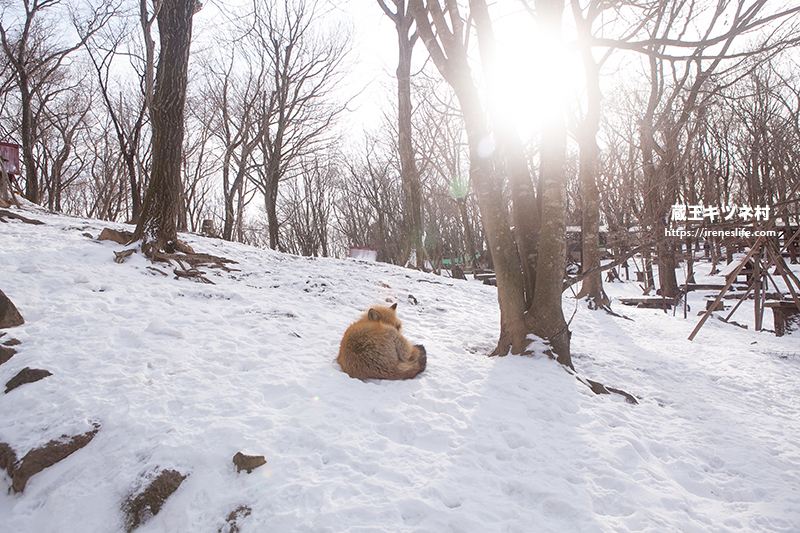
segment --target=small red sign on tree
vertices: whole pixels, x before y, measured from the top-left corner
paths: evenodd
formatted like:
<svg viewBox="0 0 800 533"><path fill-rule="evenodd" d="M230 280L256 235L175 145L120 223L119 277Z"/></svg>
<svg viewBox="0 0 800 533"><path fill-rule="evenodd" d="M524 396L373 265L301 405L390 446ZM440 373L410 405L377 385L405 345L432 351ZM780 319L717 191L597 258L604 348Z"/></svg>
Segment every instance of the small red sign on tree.
<svg viewBox="0 0 800 533"><path fill-rule="evenodd" d="M19 154L20 146L12 143L0 142L0 156L5 167L6 172L9 174L20 175Z"/></svg>

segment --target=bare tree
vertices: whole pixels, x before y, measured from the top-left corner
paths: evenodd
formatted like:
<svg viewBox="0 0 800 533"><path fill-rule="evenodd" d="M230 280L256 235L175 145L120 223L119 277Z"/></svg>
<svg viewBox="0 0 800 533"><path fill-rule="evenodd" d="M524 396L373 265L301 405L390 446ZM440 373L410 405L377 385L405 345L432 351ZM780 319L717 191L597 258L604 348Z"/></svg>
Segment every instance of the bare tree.
<svg viewBox="0 0 800 533"><path fill-rule="evenodd" d="M417 32L411 32L414 20L408 9L406 0L393 0L394 12L390 9L384 0L377 0L380 7L395 25L398 37L398 66L396 71L398 99L398 144L404 199L404 215L407 226L407 258L412 248L416 250L416 263L419 267L424 264L422 239L423 227L421 185L415 159L415 152L412 140L411 64L413 48L418 38Z"/></svg>
<svg viewBox="0 0 800 533"><path fill-rule="evenodd" d="M396 173L392 172L392 162L385 152L380 152L381 146L375 139L366 138L363 156L349 156L345 158L345 169L340 179L335 206L335 219L337 228L344 236L349 246L370 247L377 249L377 257L379 261L396 263L407 261L402 256L405 248L404 225L402 219L401 186L398 182Z"/></svg>
<svg viewBox="0 0 800 533"><path fill-rule="evenodd" d="M566 249L565 224L566 196L564 182L564 149L566 138L562 113L560 126L557 118L542 140L540 179L541 215L549 222L541 228L548 228L539 234L541 244L536 259L536 275L535 288L530 307L526 304L525 287L520 259L508 220L508 211L502 193L502 184L495 175L494 160L482 147L490 135L490 125L469 65L466 40L469 32L455 2L446 1L446 11L437 0L411 0L409 7L416 21L417 29L436 67L457 95L465 123L470 153L470 175L478 197L485 231L496 271L501 319L500 339L494 354L524 353L529 345L528 334L537 334L549 340L560 362L572 367L569 349L569 332L560 307ZM560 20L563 2L540 1L536 5L543 25L551 30L555 39L560 38ZM469 4L482 20L478 39L488 34L490 20L485 14L486 6L479 0L474 0ZM526 247L523 259L528 261L530 252ZM547 103L560 109L560 101ZM513 154L513 146L509 142L509 153Z"/></svg>
<svg viewBox="0 0 800 533"><path fill-rule="evenodd" d="M151 180L143 203L142 214L134 235L134 240L143 239L142 250L148 252L173 249L179 245L177 237L177 223L181 205L181 174L184 131L184 108L188 78L188 67L193 15L201 6L194 0L165 0L157 16L161 43L153 100L151 108L153 160Z"/></svg>
<svg viewBox="0 0 800 533"><path fill-rule="evenodd" d="M331 159L321 155L316 155L301 162L302 170L300 176L288 182L282 194L283 200L281 207L283 214L285 236L283 240L290 252L306 256L329 256L329 237L328 230L333 208L333 186L337 179L339 168Z"/></svg>
<svg viewBox="0 0 800 533"><path fill-rule="evenodd" d="M40 190L33 150L37 128L33 101L42 88L62 67L70 54L82 47L90 37L100 29L115 12L112 5L104 3L97 7L87 6L84 19L57 0L24 0L21 14L5 6L0 23L0 42L15 76L15 82L20 94L21 112L22 117L20 133L26 177L26 198L35 203L40 202ZM62 20L58 15L46 16L54 10L72 21L80 36L73 43L65 44L56 36L63 32ZM8 18L15 19L9 24Z"/></svg>
<svg viewBox="0 0 800 533"><path fill-rule="evenodd" d="M663 235L669 206L678 199L681 171L687 152L681 147L690 144L698 131L692 118L702 111L720 87L712 83L714 76L741 66L748 56L755 54L774 54L798 41L799 37L788 22L800 11L797 7L769 12L765 1L749 2L742 0L730 3L719 0L708 17L700 19L701 7L698 1L684 2L662 2L659 10L646 27L647 38L619 44L620 47L643 51L647 54L650 88L645 111L642 116L639 137L644 184L644 206L648 224L656 235ZM678 288L675 273L677 258L674 239L662 239L657 246L661 295L677 296ZM762 32L755 42L746 48L737 47L743 35L753 35Z"/></svg>
<svg viewBox="0 0 800 533"><path fill-rule="evenodd" d="M541 202L537 200L527 156L519 134L512 125L513 119L505 107L494 105L500 98L503 73L500 63L500 54L488 8L485 0L472 0L470 4L470 16L474 18L478 43L488 99L487 109L492 128L493 141L496 146L495 163L497 167L496 171L504 177L508 184L513 204L511 214L514 227L514 235L523 275L523 294L526 310L531 310L534 302L539 244ZM558 102L552 102L556 109L560 108ZM540 180L540 187L545 183Z"/></svg>
<svg viewBox="0 0 800 533"><path fill-rule="evenodd" d="M424 185L426 212L437 212L436 220L442 228L441 233L443 253L451 252L471 263L483 249L480 219L469 178L469 156L462 117L451 88L439 79L428 76L420 78L415 90L420 94L420 101L413 125L420 158L420 170L425 179ZM427 220L428 226L432 225L433 220Z"/></svg>
<svg viewBox="0 0 800 533"><path fill-rule="evenodd" d="M142 199L142 190L145 183L145 176L137 162L148 116L147 109L150 98L148 90L152 91L152 84L147 81L144 74L140 76L139 93L134 94L121 88L118 97L113 97L110 76L118 59L121 55L120 48L129 42L132 36L126 18L121 18L121 23L115 25L102 35L96 34L101 38L87 41L85 48L95 69L102 99L114 127L119 145L120 155L124 162L128 174L131 202L130 222L137 223L140 215ZM148 49L146 53L151 54L152 50Z"/></svg>
<svg viewBox="0 0 800 533"><path fill-rule="evenodd" d="M265 119L262 115L264 108L263 103L266 98L268 74L263 50L258 49L252 54L247 54L244 66L236 63L237 46L235 41L226 62L218 68L209 65L205 71L206 86L203 90L204 97L214 105L214 113L208 117L208 128L224 150L221 160L222 190L224 201L224 220L222 232L222 239L230 240L234 239L234 229L241 226L242 210L245 203L245 188L247 179L254 173L254 156L264 134ZM239 66L243 72L234 72Z"/></svg>
<svg viewBox="0 0 800 533"><path fill-rule="evenodd" d="M217 111L213 103L206 100L201 94L187 100L187 133L184 143L183 177L184 207L179 226L180 231L200 231L203 220L214 220L216 215L214 196L216 177L220 169L221 157L214 149L212 121Z"/></svg>
<svg viewBox="0 0 800 533"><path fill-rule="evenodd" d="M76 154L76 143L80 149L89 143L79 142L80 137L92 125L86 120L92 108L92 94L91 87L79 82L78 90L66 92L65 98L61 98L57 105L49 105L39 121L43 131L37 136L40 140L38 146L41 151L39 163L43 180L46 206L51 210L62 211L61 199L63 191L77 179L84 168L85 161L80 154Z"/></svg>
<svg viewBox="0 0 800 533"><path fill-rule="evenodd" d="M269 223L270 248L279 249L279 222L277 214L278 190L281 181L295 174L302 159L330 139L330 127L345 106L333 103L330 92L339 80L347 44L340 34L316 32L314 25L317 6L285 0L281 3L257 4L251 34L257 44L265 49L268 55L272 89L262 97L260 114L262 121L259 148L261 160L252 179L262 195Z"/></svg>

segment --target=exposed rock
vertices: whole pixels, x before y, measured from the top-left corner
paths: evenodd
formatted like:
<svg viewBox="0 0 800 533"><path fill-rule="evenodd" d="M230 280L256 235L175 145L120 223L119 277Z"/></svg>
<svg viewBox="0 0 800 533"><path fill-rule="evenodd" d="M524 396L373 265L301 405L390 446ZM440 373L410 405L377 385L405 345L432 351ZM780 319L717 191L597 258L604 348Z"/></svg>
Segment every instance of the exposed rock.
<svg viewBox="0 0 800 533"><path fill-rule="evenodd" d="M33 369L26 367L6 383L6 388L5 392L6 394L12 390L24 384L35 382L53 374L45 369Z"/></svg>
<svg viewBox="0 0 800 533"><path fill-rule="evenodd" d="M57 440L52 440L42 447L32 450L26 454L18 464L5 467L14 471L9 472L12 479L12 489L17 493L23 491L29 478L35 474L57 463L88 444L92 440L99 430L99 424L95 424L95 429L86 433L70 437L66 435Z"/></svg>
<svg viewBox="0 0 800 533"><path fill-rule="evenodd" d="M233 458L233 462L237 467L237 473L245 470L250 474L254 469L266 464L265 456L251 456L245 455L241 452L237 452Z"/></svg>
<svg viewBox="0 0 800 533"><path fill-rule="evenodd" d="M175 470L163 470L148 486L144 491L137 495L129 497L123 505L123 510L126 516L126 532L129 533L157 514L168 497L175 492L186 477Z"/></svg>
<svg viewBox="0 0 800 533"><path fill-rule="evenodd" d="M0 443L0 470L5 469L10 479L12 476L14 464L16 463L16 455L9 445L4 443Z"/></svg>
<svg viewBox="0 0 800 533"><path fill-rule="evenodd" d="M12 338L8 340L4 342L3 341L3 346L14 346L19 345L22 343L18 339Z"/></svg>
<svg viewBox="0 0 800 533"><path fill-rule="evenodd" d="M24 324L24 319L9 298L0 290L0 329L10 328Z"/></svg>
<svg viewBox="0 0 800 533"><path fill-rule="evenodd" d="M124 245L131 242L133 235L131 232L114 230L109 228L104 228L98 237L98 241L106 240L110 240L119 244Z"/></svg>
<svg viewBox="0 0 800 533"><path fill-rule="evenodd" d="M237 533L240 531L237 522L240 518L244 518L250 515L252 511L248 506L241 506L230 513L226 519L226 523L218 530L218 533Z"/></svg>
<svg viewBox="0 0 800 533"><path fill-rule="evenodd" d="M0 346L0 364L2 364L9 360L15 353L17 353L15 349L7 347Z"/></svg>

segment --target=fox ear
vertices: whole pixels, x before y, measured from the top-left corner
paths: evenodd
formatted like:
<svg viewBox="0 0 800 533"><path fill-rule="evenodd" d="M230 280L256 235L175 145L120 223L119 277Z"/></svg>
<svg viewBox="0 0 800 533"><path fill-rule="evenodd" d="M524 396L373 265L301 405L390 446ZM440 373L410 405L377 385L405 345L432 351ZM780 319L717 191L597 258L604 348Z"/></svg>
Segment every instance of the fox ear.
<svg viewBox="0 0 800 533"><path fill-rule="evenodd" d="M376 310L371 308L368 312L368 320L373 321L380 321L380 317L381 319L380 313Z"/></svg>
<svg viewBox="0 0 800 533"><path fill-rule="evenodd" d="M389 308L395 311L397 307L397 303L395 303Z"/></svg>

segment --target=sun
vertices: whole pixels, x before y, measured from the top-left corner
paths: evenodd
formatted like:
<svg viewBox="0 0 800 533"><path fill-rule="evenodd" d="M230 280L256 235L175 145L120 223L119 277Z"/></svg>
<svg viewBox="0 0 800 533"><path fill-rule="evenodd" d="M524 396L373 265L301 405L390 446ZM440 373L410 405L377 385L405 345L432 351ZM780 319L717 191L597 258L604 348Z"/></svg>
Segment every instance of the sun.
<svg viewBox="0 0 800 533"><path fill-rule="evenodd" d="M494 22L494 31L498 47L492 65L482 69L486 76L485 82L488 108L494 119L514 128L523 138L536 135L556 119L563 117L564 108L549 103L562 100L565 104L580 98L585 86L584 68L578 53L567 49L562 38L549 35L539 29L533 20L523 8L497 17Z"/></svg>

